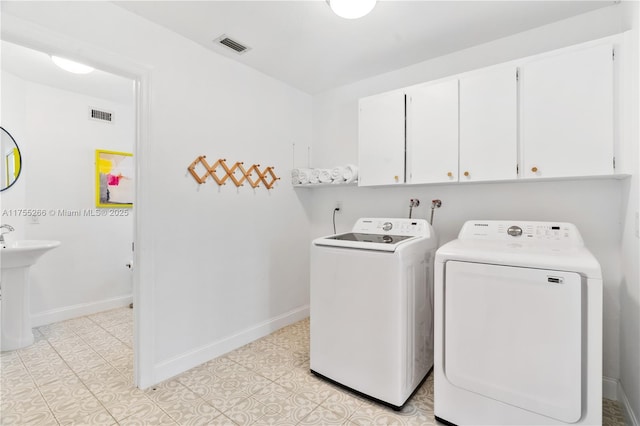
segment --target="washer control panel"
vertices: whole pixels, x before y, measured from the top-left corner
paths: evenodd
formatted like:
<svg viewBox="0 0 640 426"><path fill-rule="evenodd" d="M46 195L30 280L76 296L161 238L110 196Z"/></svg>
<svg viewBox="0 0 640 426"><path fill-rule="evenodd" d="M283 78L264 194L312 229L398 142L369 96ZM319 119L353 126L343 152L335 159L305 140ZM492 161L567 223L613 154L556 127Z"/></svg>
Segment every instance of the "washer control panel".
<svg viewBox="0 0 640 426"><path fill-rule="evenodd" d="M424 235L429 236L431 231L431 227L425 219L385 218L362 218L357 221L352 230L354 233L377 234L385 234L411 236Z"/></svg>
<svg viewBox="0 0 640 426"><path fill-rule="evenodd" d="M463 226L458 237L460 239L471 239L517 241L551 241L562 242L577 245L583 245L583 241L576 227L572 223L558 222L511 221L468 221Z"/></svg>

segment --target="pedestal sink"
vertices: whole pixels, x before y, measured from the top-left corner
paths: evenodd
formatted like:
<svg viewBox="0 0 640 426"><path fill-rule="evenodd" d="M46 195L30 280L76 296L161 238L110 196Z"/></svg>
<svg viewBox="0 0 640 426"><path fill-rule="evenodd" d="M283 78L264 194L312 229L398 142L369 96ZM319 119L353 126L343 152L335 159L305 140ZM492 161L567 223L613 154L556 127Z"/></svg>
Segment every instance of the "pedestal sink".
<svg viewBox="0 0 640 426"><path fill-rule="evenodd" d="M34 340L31 324L30 313L30 302L29 269L44 253L61 245L60 241L46 240L23 240L13 242L0 249L1 287L1 334L0 349L4 351L18 349L32 344Z"/></svg>

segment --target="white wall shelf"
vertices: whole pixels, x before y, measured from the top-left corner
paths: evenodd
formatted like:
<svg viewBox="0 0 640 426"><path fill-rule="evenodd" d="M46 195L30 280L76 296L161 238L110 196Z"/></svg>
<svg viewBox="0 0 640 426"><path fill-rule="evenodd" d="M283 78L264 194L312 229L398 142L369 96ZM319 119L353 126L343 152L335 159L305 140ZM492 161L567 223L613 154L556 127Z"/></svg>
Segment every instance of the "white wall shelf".
<svg viewBox="0 0 640 426"><path fill-rule="evenodd" d="M538 178L526 178L506 179L475 181L445 182L419 183L409 183L378 185L369 185L365 187L377 188L400 187L432 186L443 185L451 186L462 185L492 184L509 183L525 183L563 181L607 180L623 180L633 176L630 174L624 174L619 174L600 175L586 176L552 177L546 178L542 177ZM303 188L312 189L332 187L338 188L341 187L353 187L358 186L357 182L342 184L323 183L313 184L299 184L291 185L295 188Z"/></svg>
<svg viewBox="0 0 640 426"><path fill-rule="evenodd" d="M293 184L292 186L295 188L309 188L330 187L351 187L358 186L358 182L356 180L355 182L345 183L336 184L334 183L327 183L305 184Z"/></svg>
<svg viewBox="0 0 640 426"><path fill-rule="evenodd" d="M609 175L577 176L564 177L534 178L497 179L497 180L470 181L448 182L424 183L410 183L390 185L381 185L371 186L376 188L385 187L404 187L427 186L445 185L449 186L464 185L490 184L511 183L525 183L546 182L575 181L598 180L623 180L632 176L631 174L611 174Z"/></svg>

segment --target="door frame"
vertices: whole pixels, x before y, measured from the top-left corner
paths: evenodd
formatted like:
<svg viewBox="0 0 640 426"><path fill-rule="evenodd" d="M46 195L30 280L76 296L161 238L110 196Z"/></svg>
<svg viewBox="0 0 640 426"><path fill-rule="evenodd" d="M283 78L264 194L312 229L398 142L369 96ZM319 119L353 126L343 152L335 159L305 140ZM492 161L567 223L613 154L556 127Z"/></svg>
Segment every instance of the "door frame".
<svg viewBox="0 0 640 426"><path fill-rule="evenodd" d="M51 54L59 55L132 80L135 86L135 132L134 151L135 171L134 224L133 282L134 320L134 384L142 389L154 384L154 349L155 333L153 321L153 312L154 300L152 288L153 278L153 237L149 224L141 219L150 216L145 213L150 209L148 185L146 178L150 165L147 159L150 151L150 116L151 112L150 99L152 75L152 67L137 62L81 40L58 33L3 12L2 17L2 40Z"/></svg>

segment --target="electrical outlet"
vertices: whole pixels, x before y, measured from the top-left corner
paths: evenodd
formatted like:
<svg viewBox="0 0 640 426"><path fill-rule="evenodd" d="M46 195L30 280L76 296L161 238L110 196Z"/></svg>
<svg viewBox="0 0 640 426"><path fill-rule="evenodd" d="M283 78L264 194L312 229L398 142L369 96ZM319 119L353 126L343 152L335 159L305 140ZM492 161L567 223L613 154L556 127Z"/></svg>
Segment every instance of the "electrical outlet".
<svg viewBox="0 0 640 426"><path fill-rule="evenodd" d="M334 209L339 212L342 212L342 203L341 201L337 201L336 200Z"/></svg>

